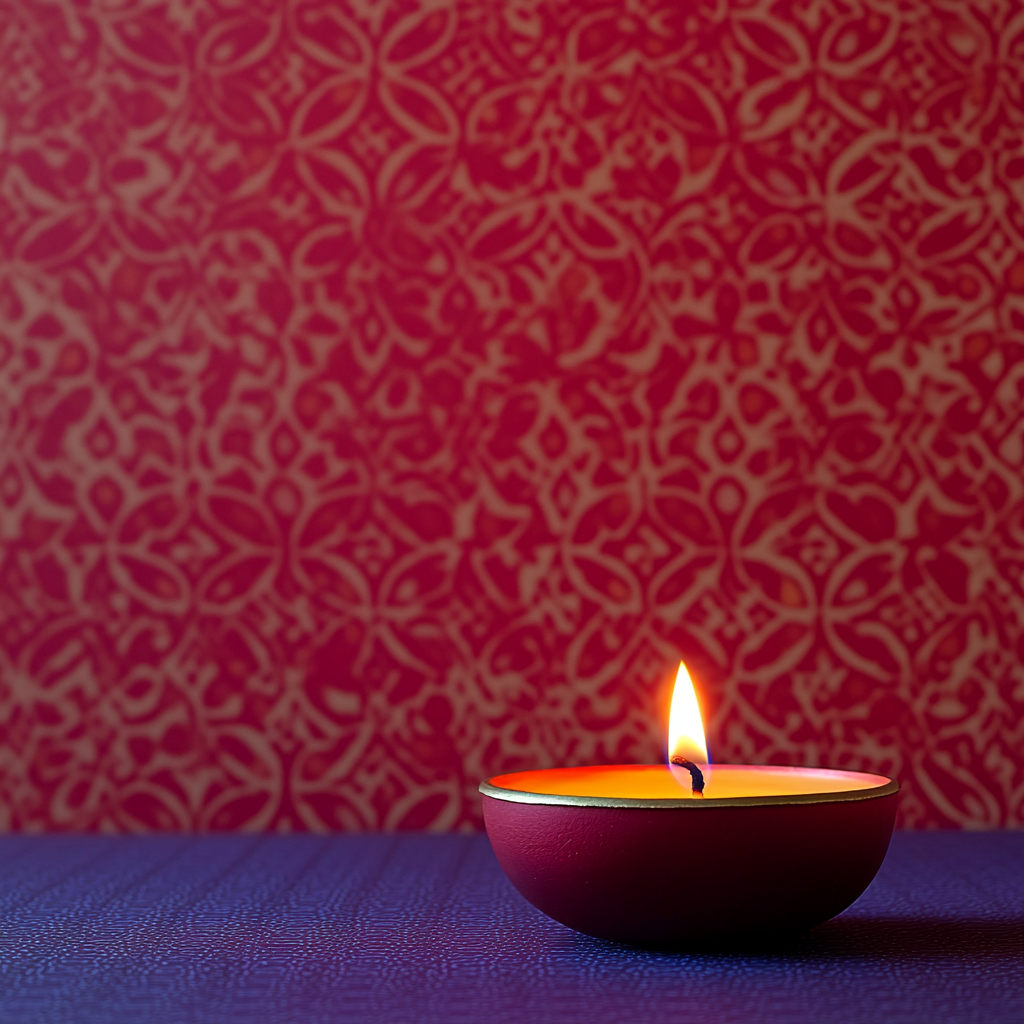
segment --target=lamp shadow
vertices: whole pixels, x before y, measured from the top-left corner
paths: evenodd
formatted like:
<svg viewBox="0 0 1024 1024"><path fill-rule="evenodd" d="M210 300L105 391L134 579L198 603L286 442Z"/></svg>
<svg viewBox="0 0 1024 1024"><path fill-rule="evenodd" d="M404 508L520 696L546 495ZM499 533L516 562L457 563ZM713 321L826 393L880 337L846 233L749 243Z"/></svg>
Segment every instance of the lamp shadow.
<svg viewBox="0 0 1024 1024"><path fill-rule="evenodd" d="M930 960L959 960L975 963L1019 959L1024 951L1024 922L1005 919L951 919L862 917L838 917L803 934L747 937L739 940L689 943L685 946L640 947L650 952L689 955L731 956L829 961L847 959L899 961Z"/></svg>
<svg viewBox="0 0 1024 1024"><path fill-rule="evenodd" d="M793 940L789 953L815 958L883 958L889 960L958 959L974 961L997 960L1020 956L1024 951L1024 922L1005 919L841 918L832 920Z"/></svg>

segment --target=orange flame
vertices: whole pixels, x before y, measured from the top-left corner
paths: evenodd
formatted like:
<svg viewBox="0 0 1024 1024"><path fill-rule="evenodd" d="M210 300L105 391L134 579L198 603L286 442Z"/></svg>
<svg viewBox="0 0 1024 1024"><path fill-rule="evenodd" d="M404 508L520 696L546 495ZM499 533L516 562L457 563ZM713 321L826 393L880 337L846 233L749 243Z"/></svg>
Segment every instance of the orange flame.
<svg viewBox="0 0 1024 1024"><path fill-rule="evenodd" d="M674 686L669 718L668 741L668 759L679 756L699 765L707 765L708 757L702 718L694 686L684 663L680 662Z"/></svg>

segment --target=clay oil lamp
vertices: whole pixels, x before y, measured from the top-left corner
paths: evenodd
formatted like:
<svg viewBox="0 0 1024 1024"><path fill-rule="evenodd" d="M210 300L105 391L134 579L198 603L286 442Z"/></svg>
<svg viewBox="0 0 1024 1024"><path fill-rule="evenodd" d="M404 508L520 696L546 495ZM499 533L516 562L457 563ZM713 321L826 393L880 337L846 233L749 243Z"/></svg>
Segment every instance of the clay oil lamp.
<svg viewBox="0 0 1024 1024"><path fill-rule="evenodd" d="M500 866L523 896L552 919L591 936L640 945L698 946L704 942L792 935L826 921L848 907L869 886L886 853L895 823L898 783L882 775L822 768L709 764L698 700L684 664L679 664L669 718L668 763L661 765L613 765L527 771L497 776L480 785L486 829Z"/></svg>

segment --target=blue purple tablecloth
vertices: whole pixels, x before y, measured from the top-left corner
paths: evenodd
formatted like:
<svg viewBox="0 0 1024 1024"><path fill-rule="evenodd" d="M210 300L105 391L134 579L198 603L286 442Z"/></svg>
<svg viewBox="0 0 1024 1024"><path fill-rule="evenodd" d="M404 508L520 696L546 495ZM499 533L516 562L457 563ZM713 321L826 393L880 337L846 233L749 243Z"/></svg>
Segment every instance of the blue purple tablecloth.
<svg viewBox="0 0 1024 1024"><path fill-rule="evenodd" d="M585 938L540 915L515 892L500 871L484 835L43 837L0 837L0 1023L114 1024L387 1022L394 1024L641 1022L871 1024L1024 1022L1024 832L962 833L898 833L877 880L851 910L796 941L761 948L684 954L634 949Z"/></svg>

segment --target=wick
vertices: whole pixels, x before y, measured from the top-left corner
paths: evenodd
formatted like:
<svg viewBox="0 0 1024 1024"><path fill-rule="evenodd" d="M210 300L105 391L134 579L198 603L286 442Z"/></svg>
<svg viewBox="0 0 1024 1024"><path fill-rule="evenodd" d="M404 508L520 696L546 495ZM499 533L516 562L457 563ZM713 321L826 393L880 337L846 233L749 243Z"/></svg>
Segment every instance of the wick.
<svg viewBox="0 0 1024 1024"><path fill-rule="evenodd" d="M692 795L702 797L705 783L703 774L697 765L690 761L680 756L675 756L670 759L670 763L684 768L689 772L692 782Z"/></svg>

